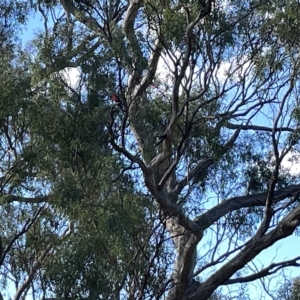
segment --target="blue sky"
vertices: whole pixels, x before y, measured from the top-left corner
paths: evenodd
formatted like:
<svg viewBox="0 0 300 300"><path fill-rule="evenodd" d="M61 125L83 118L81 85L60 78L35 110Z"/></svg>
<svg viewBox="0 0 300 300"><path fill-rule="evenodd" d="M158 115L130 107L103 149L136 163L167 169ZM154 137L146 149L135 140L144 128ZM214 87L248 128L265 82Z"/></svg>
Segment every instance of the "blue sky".
<svg viewBox="0 0 300 300"><path fill-rule="evenodd" d="M37 16L31 16L27 24L23 26L22 25L22 30L19 37L21 38L24 44L28 41L32 39L34 36L34 34L37 30L42 29L43 29L42 19Z"/></svg>

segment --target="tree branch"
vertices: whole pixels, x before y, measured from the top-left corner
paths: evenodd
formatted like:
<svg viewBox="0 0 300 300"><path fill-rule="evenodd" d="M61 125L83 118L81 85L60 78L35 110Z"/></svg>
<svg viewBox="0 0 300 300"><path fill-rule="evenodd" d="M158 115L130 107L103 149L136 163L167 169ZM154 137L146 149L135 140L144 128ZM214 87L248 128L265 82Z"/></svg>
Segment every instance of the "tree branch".
<svg viewBox="0 0 300 300"><path fill-rule="evenodd" d="M283 268L294 266L292 267L300 267L300 263L296 261L300 260L300 256L299 256L295 258L287 261L277 263L273 263L269 265L269 266L254 274L249 275L249 276L231 279L228 279L228 280L224 282L224 285L230 284L241 283L250 282L263 277L274 274Z"/></svg>
<svg viewBox="0 0 300 300"><path fill-rule="evenodd" d="M161 43L158 38L155 42L154 48L151 57L150 57L148 65L146 74L142 77L140 84L136 87L133 93L132 98L137 98L135 97L141 96L146 89L151 83L155 75L157 68L158 62L161 56L161 53L163 48Z"/></svg>
<svg viewBox="0 0 300 300"><path fill-rule="evenodd" d="M138 13L139 8L143 5L141 0L130 0L129 6L128 6L124 20L122 25L124 34L129 43L131 47L131 54L133 58L135 58L132 66L132 74L129 75L128 84L128 89L130 92L131 97L135 88L136 84L140 82L140 79L142 75L142 71L141 66L137 61L142 59L143 55L134 31L134 23Z"/></svg>
<svg viewBox="0 0 300 300"><path fill-rule="evenodd" d="M115 150L119 152L120 153L124 154L127 158L133 162L137 163L144 172L146 171L146 167L142 160L138 158L139 157L133 155L124 148L118 145L117 144L115 141L115 136L112 129L114 120L114 107L111 108L110 117L110 121L107 125L108 130L110 135L109 141Z"/></svg>
<svg viewBox="0 0 300 300"><path fill-rule="evenodd" d="M26 222L19 233L14 236L6 248L3 252L2 256L0 258L0 266L3 264L6 254L9 252L16 240L26 233L35 222L40 214L44 208L44 206L43 206L41 207L40 207L32 219L27 220Z"/></svg>
<svg viewBox="0 0 300 300"><path fill-rule="evenodd" d="M98 34L100 33L99 29L101 29L101 28L97 22L91 17L87 17L83 11L77 8L76 7L73 3L73 1L67 0L60 0L61 5L63 6L64 10L76 17L76 18L79 21L92 31Z"/></svg>
<svg viewBox="0 0 300 300"><path fill-rule="evenodd" d="M17 300L21 299L22 293L26 290L28 290L29 286L33 280L37 271L43 264L52 250L53 250L53 243L49 243L46 247L45 249L34 262L31 270L28 276L21 286L19 288L13 300ZM68 228L63 232L61 236L61 240L64 240L72 234L74 233L73 230L73 224L74 223L70 222Z"/></svg>
<svg viewBox="0 0 300 300"><path fill-rule="evenodd" d="M11 195L4 195L0 196L0 202L3 203L10 203L14 202L25 203L39 203L48 202L49 198L49 196L31 197L25 197L9 194Z"/></svg>
<svg viewBox="0 0 300 300"><path fill-rule="evenodd" d="M240 196L231 198L223 201L218 205L214 207L195 219L196 222L201 228L206 229L219 219L224 216L228 213L232 211L247 207L264 206L266 201L267 193L260 193L260 194ZM300 185L291 185L274 192L273 203L276 203L286 198L296 196L300 191Z"/></svg>
<svg viewBox="0 0 300 300"><path fill-rule="evenodd" d="M269 132L273 132L273 130L276 132L281 132L285 131L290 132L294 132L295 130L291 128L287 127L283 127L273 128L263 126L253 125L246 125L238 124L226 123L224 126L229 129L236 129L247 130L262 131Z"/></svg>
<svg viewBox="0 0 300 300"><path fill-rule="evenodd" d="M242 268L262 251L272 245L276 242L292 234L296 228L300 223L300 205L279 222L275 229L261 236L257 236L253 237L250 241L246 243L245 248L227 263L224 265L216 272L212 275L204 282L200 286L192 295L189 295L189 300L203 299L207 299L213 292L218 286L224 284L234 273Z"/></svg>
<svg viewBox="0 0 300 300"><path fill-rule="evenodd" d="M29 286L34 278L35 275L37 270L39 269L47 257L47 256L50 252L52 248L52 244L49 244L43 252L39 257L34 263L32 267L32 269L27 278L19 288L14 298L12 299L17 300L18 300L21 298L22 294Z"/></svg>
<svg viewBox="0 0 300 300"><path fill-rule="evenodd" d="M195 177L199 177L199 180L203 180L205 177L207 173L208 168L215 163L216 159L217 158L211 157L201 162L197 165L189 172L188 173L186 177L179 182L177 188L176 186L176 190L179 194L181 191L189 181L193 180ZM226 143L223 147L221 152L219 155L220 157L224 155L227 151L231 149L234 143L238 137L240 132L240 128L238 128L231 137Z"/></svg>

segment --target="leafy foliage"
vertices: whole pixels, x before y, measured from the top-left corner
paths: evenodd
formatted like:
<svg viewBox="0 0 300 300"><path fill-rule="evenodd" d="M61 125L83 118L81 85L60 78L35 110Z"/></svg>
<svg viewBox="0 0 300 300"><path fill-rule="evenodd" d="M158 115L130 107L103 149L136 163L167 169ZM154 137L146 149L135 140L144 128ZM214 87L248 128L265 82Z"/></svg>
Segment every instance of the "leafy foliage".
<svg viewBox="0 0 300 300"><path fill-rule="evenodd" d="M22 299L31 294L36 299L210 299L248 298L244 292L222 295L221 286L249 282L275 273L282 268L297 265L299 258L262 267L249 275L250 266L260 252L293 233L297 228L300 220L298 176L286 167L287 158L299 156L299 39L297 35L298 1L226 1L74 1L8 1L1 3L0 18L3 25L0 34L1 55L0 94L0 210L2 217L0 238L1 286L3 290L12 285L16 286L15 299ZM31 15L42 19L42 27L24 48L17 35L27 24ZM118 95L119 103L113 104L111 100L112 93Z"/></svg>

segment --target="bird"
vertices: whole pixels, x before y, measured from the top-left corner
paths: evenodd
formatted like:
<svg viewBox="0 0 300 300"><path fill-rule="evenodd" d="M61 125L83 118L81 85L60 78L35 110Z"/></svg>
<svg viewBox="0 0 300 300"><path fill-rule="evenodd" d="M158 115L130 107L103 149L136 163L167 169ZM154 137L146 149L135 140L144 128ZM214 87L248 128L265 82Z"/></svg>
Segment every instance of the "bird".
<svg viewBox="0 0 300 300"><path fill-rule="evenodd" d="M119 105L121 105L121 102L117 94L115 93L114 92L111 96L112 101L116 104Z"/></svg>

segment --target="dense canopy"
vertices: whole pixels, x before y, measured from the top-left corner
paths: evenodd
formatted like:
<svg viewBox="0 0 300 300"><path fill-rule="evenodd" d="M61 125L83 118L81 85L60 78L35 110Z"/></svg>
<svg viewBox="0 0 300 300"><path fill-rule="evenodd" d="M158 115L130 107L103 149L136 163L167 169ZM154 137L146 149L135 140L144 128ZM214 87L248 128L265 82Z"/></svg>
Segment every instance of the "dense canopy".
<svg viewBox="0 0 300 300"><path fill-rule="evenodd" d="M299 266L300 256L274 261L270 264L257 265L255 259L261 252L283 239L296 234L300 223L300 184L297 169L300 147L300 38L298 32L300 17L299 1L181 0L44 0L18 1L0 0L0 67L0 268L0 299L144 299L253 299L247 292L246 283L261 279L262 284L261 295L272 294L272 286L266 287L264 278L279 276L284 268ZM32 39L25 38L34 21L37 25Z"/></svg>

